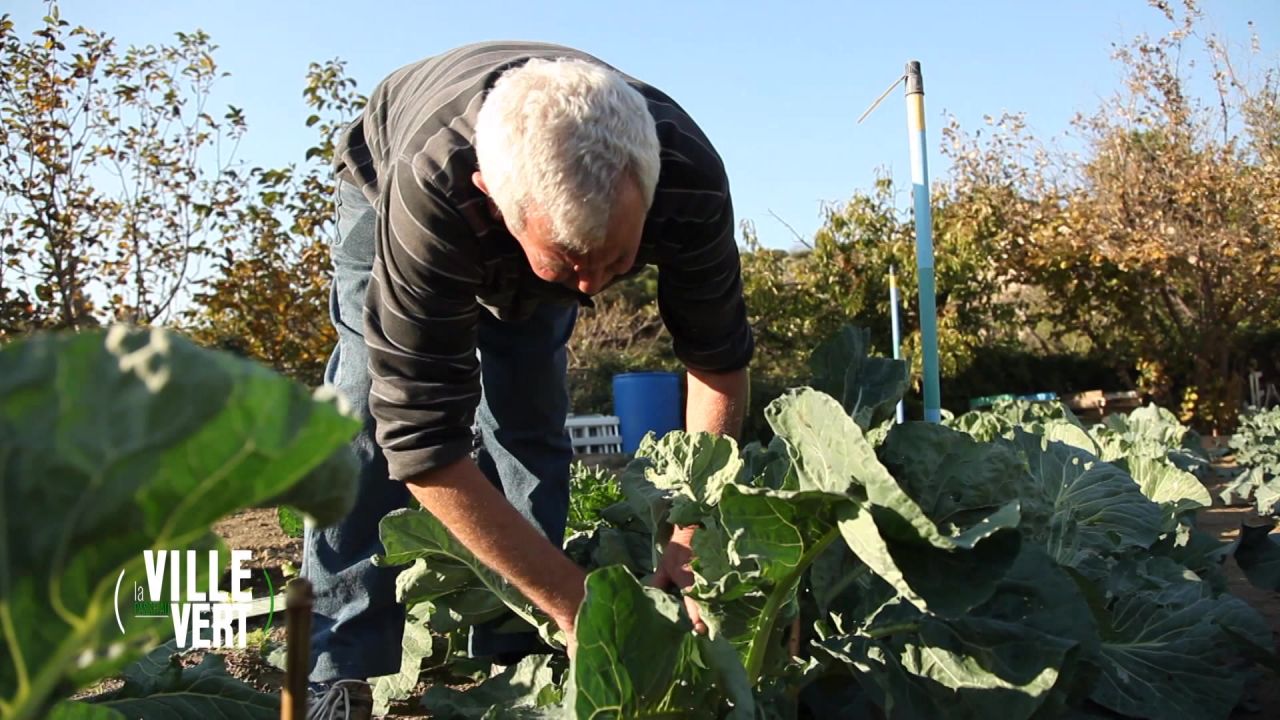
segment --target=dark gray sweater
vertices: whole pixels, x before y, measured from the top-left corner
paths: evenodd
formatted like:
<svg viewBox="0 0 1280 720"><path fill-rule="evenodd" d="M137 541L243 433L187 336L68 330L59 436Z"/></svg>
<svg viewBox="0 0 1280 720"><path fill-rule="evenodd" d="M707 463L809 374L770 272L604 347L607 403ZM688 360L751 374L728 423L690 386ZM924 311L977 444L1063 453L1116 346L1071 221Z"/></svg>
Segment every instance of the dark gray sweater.
<svg viewBox="0 0 1280 720"><path fill-rule="evenodd" d="M478 164L473 146L475 121L483 99L502 71L532 58L573 57L606 64L571 48L529 42L489 42L462 47L396 70L375 89L363 114L343 133L336 150L335 171L340 179L357 184L377 211L375 259L363 318L372 382L369 404L392 477L401 480L460 459L471 450L471 424L480 398L479 360L476 353L477 313L487 311L500 319L524 318L538 302L587 302L585 296L535 277L518 243L489 211L485 197L471 181ZM721 159L693 120L667 95L634 79L626 78L647 99L661 145L661 171L654 201L646 220L635 271L649 264L658 266L658 303L678 357L689 367L717 372L746 367L754 351L744 304L729 187Z"/></svg>

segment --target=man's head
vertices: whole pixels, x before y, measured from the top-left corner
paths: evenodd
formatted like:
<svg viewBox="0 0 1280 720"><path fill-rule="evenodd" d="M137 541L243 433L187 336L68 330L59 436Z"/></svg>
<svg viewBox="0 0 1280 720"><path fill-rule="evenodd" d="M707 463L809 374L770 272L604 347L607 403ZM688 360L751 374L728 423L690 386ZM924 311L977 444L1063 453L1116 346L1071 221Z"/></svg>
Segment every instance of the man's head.
<svg viewBox="0 0 1280 720"><path fill-rule="evenodd" d="M652 201L660 168L659 145L654 124L643 97L617 73L583 60L533 60L503 74L485 99L477 122L475 143L480 169L472 179L490 198L514 237L519 241L539 277L589 293L597 292L617 274L632 268L645 218Z"/></svg>

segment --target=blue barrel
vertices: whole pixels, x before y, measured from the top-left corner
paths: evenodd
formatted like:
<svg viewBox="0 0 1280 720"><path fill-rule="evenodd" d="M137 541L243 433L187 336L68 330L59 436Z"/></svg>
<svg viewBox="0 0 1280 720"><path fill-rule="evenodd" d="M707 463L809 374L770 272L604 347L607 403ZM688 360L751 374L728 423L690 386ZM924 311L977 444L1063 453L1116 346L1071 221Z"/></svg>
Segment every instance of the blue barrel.
<svg viewBox="0 0 1280 720"><path fill-rule="evenodd" d="M614 375L613 380L614 413L619 419L623 453L634 453L647 432L653 431L660 437L669 431L682 429L682 410L680 380L677 374L666 372L633 372Z"/></svg>

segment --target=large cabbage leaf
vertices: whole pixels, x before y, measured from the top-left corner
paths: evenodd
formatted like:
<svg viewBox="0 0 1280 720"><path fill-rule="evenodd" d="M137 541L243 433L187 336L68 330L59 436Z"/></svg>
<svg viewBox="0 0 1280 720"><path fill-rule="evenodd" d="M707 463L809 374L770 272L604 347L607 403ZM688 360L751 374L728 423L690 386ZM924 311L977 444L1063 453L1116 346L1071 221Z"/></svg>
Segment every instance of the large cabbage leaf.
<svg viewBox="0 0 1280 720"><path fill-rule="evenodd" d="M1240 697L1245 677L1230 665L1237 651L1236 637L1269 639L1269 628L1256 612L1231 595L1213 599L1198 582L1176 580L1156 589L1127 592L1115 598L1102 626L1102 646L1094 661L1100 671L1089 698L1114 711L1132 717L1205 719L1226 717Z"/></svg>
<svg viewBox="0 0 1280 720"><path fill-rule="evenodd" d="M1273 522L1256 526L1242 525L1240 538L1234 552L1234 558L1252 585L1265 589L1280 592L1280 534L1271 533L1274 528Z"/></svg>
<svg viewBox="0 0 1280 720"><path fill-rule="evenodd" d="M840 509L839 532L860 559L921 610L946 614L959 614L986 599L1018 554L1020 510L1016 489L982 488L984 475L970 482L959 475L943 473L944 466L979 447L966 435L944 428L909 424L896 426L885 440L883 458L895 466L896 478L856 428L846 428L845 452L857 458L858 478L866 493L867 503L843 505ZM1017 482L1018 465L1006 463L1009 473L1001 483ZM966 583L955 584L954 577L966 577ZM987 458L983 449L974 458ZM907 452L909 446L918 445L918 449Z"/></svg>
<svg viewBox="0 0 1280 720"><path fill-rule="evenodd" d="M1151 546L1162 532L1163 516L1160 506L1144 496L1139 486L1124 470L1081 449L1016 429L1013 446L1022 453L1033 481L1033 490L1022 499L1028 517L1038 520L1023 527L1027 534L1045 546L1059 564L1075 566L1090 556L1105 556L1126 548Z"/></svg>
<svg viewBox="0 0 1280 720"><path fill-rule="evenodd" d="M530 655L464 692L442 685L435 685L428 689L422 700L422 704L437 720L495 720L501 718L564 718L562 689L555 681L554 657L547 655Z"/></svg>
<svg viewBox="0 0 1280 720"><path fill-rule="evenodd" d="M332 401L251 362L198 347L171 331L117 326L103 332L37 335L0 349L0 481L0 620L0 699L5 715L16 719L42 717L56 688L85 685L124 666L147 646L168 636L165 623L129 622L122 636L115 617L115 585L120 575L143 576L143 550L216 548L210 525L244 507L270 503L304 482L308 492L289 495L290 501L325 525L345 515L354 498L354 461L347 444L360 426Z"/></svg>
<svg viewBox="0 0 1280 720"><path fill-rule="evenodd" d="M198 665L185 668L176 652L176 645L171 641L153 651L140 661L125 670L123 687L107 696L93 700L96 706L119 712L124 718L146 718L150 720L183 720L187 718L232 717L248 720L273 720L279 717L279 695L259 692L227 673L224 658L216 653L206 653Z"/></svg>
<svg viewBox="0 0 1280 720"><path fill-rule="evenodd" d="M724 716L746 719L754 716L754 703L747 678L737 655L722 637L693 635L691 623L677 600L654 588L642 587L624 568L617 566L592 571L586 580L586 597L576 620L577 651L573 660L566 704L575 717L693 717Z"/></svg>
<svg viewBox="0 0 1280 720"><path fill-rule="evenodd" d="M810 358L810 368L813 374L813 387L837 399L847 412L864 432L892 416L894 409L907 390L909 383L907 363L901 360L869 356L870 330L845 325L839 333L817 347Z"/></svg>
<svg viewBox="0 0 1280 720"><path fill-rule="evenodd" d="M817 651L847 664L862 683L877 687L888 719L924 717L979 718L997 717L1023 719L1032 717L1051 697L1064 667L1069 667L1075 646L1072 641L1039 632L1020 622L971 617L946 620L920 613L917 609L905 603L886 607L857 634L824 640Z"/></svg>

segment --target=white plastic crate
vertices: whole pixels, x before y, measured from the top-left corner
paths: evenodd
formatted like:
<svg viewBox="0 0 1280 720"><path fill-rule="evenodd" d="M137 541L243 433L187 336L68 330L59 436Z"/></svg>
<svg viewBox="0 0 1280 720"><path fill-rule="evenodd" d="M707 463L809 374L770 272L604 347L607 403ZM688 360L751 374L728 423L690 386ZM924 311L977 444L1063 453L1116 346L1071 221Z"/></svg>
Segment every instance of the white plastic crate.
<svg viewBox="0 0 1280 720"><path fill-rule="evenodd" d="M620 454L622 445L619 420L617 416L605 415L570 415L566 420L566 430L569 434L575 454Z"/></svg>

